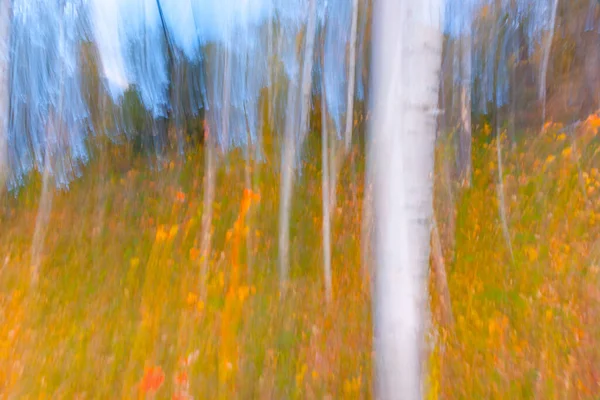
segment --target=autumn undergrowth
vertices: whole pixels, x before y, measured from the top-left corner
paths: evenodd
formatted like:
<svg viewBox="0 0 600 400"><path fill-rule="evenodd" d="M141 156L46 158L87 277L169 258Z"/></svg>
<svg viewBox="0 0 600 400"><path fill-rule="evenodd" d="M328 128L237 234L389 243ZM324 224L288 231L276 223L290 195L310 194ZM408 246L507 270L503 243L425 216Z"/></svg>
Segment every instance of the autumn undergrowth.
<svg viewBox="0 0 600 400"><path fill-rule="evenodd" d="M502 232L497 194L497 157L495 140L488 125L480 127L473 144L473 183L471 188L448 190L440 172L436 184L436 208L445 225L444 246L455 325L450 327L436 326L437 336L432 368L435 391L430 391L430 398L544 398L596 398L600 390L600 326L596 322L600 316L600 229L600 192L598 116L594 115L574 128L548 122L542 132L528 133L513 147L503 131L501 135L507 220L514 253L512 259ZM442 165L448 149L439 148L438 165ZM455 198L456 210L445 207L451 193ZM454 237L447 227L454 224ZM435 309L436 293L431 293Z"/></svg>
<svg viewBox="0 0 600 400"><path fill-rule="evenodd" d="M370 306L368 292L360 267L360 223L362 194L348 174L339 180L338 202L333 221L334 301L326 305L322 273L319 135L312 142L308 144L305 163L296 181L291 227L291 284L284 297L279 291L276 260L279 161L273 154L278 144L267 141L265 159L252 170L252 188L245 187L243 153L238 150L219 160L213 227L213 242L204 294L201 290L200 228L202 212L203 148L191 149L184 158L170 157L157 168L124 146L106 145L105 154L98 154L67 191L55 191L47 232L44 240L40 280L36 288L30 287L30 252L41 186L40 176L33 176L21 191L2 200L0 255L0 398L229 398L362 398L370 396Z"/></svg>
<svg viewBox="0 0 600 400"><path fill-rule="evenodd" d="M105 145L68 190L55 192L42 252L42 266L38 286L30 287L30 254L42 179L34 174L23 189L2 199L0 249L0 398L372 398L371 309L368 278L362 275L360 249L364 161L356 145L353 164L347 160L338 182L338 203L333 211L333 303L326 304L322 274L320 146L318 135L312 135L306 147L305 160L295 185L290 239L291 283L284 296L279 291L277 271L278 143L266 142L264 161L253 164L251 188L245 185L243 154L238 150L219 160L213 227L213 245L206 277L201 277L200 234L204 164L202 147L191 149L184 158L170 156L157 167L123 146ZM438 145L434 204L444 252L455 325L442 327L438 313L438 294L430 284L433 323L428 396L432 398L592 398L598 392L600 351L600 267L600 198L599 117L593 116L572 130L549 123L542 132L524 134L514 148L502 134L506 217L515 258L510 256L499 218L496 146L488 126L478 127L473 144L473 181L470 188L459 188L451 181L452 149L443 142Z"/></svg>

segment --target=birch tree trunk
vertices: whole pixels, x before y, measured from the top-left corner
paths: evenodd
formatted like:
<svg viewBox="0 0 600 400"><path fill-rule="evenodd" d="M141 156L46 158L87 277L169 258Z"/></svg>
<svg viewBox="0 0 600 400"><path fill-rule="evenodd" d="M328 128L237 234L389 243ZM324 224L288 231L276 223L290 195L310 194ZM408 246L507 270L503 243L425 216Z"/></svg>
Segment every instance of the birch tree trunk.
<svg viewBox="0 0 600 400"><path fill-rule="evenodd" d="M442 1L381 0L374 3L373 73L373 118L370 128L372 152L369 162L374 166L374 180L373 195L375 218L375 276L374 301L376 394L379 399L420 399L423 393L422 380L422 369L425 317L427 298L427 285L432 207L432 178L434 161L435 117L438 95L442 40L441 31Z"/></svg>
<svg viewBox="0 0 600 400"><path fill-rule="evenodd" d="M350 41L349 46L349 61L347 99L346 121L345 126L345 153L349 151L351 145L353 129L353 116L354 100L355 84L356 62L356 43L358 19L358 0L353 0L352 20Z"/></svg>
<svg viewBox="0 0 600 400"><path fill-rule="evenodd" d="M53 196L52 178L50 174L50 161L51 155L47 149L45 156L44 168L42 178L42 188L37 213L34 234L32 239L31 252L31 286L36 287L38 283L43 251L50 214L52 208Z"/></svg>
<svg viewBox="0 0 600 400"><path fill-rule="evenodd" d="M540 78L539 87L539 98L542 102L542 125L545 124L546 114L546 93L547 69L554 35L555 27L555 22L558 3L558 0L553 0L552 8L550 18L550 31L543 46L543 57L542 61Z"/></svg>
<svg viewBox="0 0 600 400"><path fill-rule="evenodd" d="M323 239L323 260L326 298L329 303L332 298L331 256L331 224L329 190L329 147L327 123L327 113L326 100L325 85L322 83L321 112L321 117L322 141L321 145L322 149L322 191L323 223L322 231Z"/></svg>
<svg viewBox="0 0 600 400"><path fill-rule="evenodd" d="M216 139L213 132L210 131L206 122L204 126L205 142L205 169L204 173L203 206L201 225L201 249L200 253L201 257L200 284L200 294L203 296L207 295L205 285L211 252L212 227L213 211L213 205L215 194L216 168Z"/></svg>
<svg viewBox="0 0 600 400"><path fill-rule="evenodd" d="M10 88L9 70L10 58L9 54L10 46L11 18L11 13L10 0L0 0L0 194L4 189L8 172L8 150L7 143L9 120Z"/></svg>
<svg viewBox="0 0 600 400"><path fill-rule="evenodd" d="M300 140L299 147L301 147L306 137L309 126L308 125L310 109L312 82L312 75L314 56L314 47L316 36L316 0L310 0L309 5L309 12L306 30L306 40L303 61L302 78L302 102L300 120Z"/></svg>
<svg viewBox="0 0 600 400"><path fill-rule="evenodd" d="M297 122L296 101L298 93L298 87L291 79L288 86L286 109L289 114L286 117L286 124L284 132L282 155L281 156L281 170L279 221L279 236L278 249L280 286L282 290L285 289L289 274L289 234L291 203L294 173L293 168L296 145L295 141L294 128Z"/></svg>
<svg viewBox="0 0 600 400"><path fill-rule="evenodd" d="M312 70L314 55L314 45L316 33L316 0L311 0L306 29L302 74L300 88L297 83L289 80L286 108L287 112L283 143L281 163L280 206L279 215L279 262L280 284L283 289L288 279L289 273L289 232L291 205L294 174L294 162L297 149L301 147L308 128L308 116L312 83ZM297 104L299 95L301 95L301 108L298 116ZM295 129L300 128L299 140L296 139Z"/></svg>
<svg viewBox="0 0 600 400"><path fill-rule="evenodd" d="M459 153L460 165L459 178L462 184L468 187L471 185L471 139L472 135L471 128L471 41L471 35L469 34L461 39L461 57L460 61L461 69L461 112L461 124L459 146Z"/></svg>

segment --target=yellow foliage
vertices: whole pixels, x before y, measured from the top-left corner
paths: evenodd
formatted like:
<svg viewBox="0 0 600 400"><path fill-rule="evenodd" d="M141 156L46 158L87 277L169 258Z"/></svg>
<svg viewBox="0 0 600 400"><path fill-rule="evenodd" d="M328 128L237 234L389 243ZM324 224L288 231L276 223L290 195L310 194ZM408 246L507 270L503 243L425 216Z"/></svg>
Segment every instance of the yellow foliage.
<svg viewBox="0 0 600 400"><path fill-rule="evenodd" d="M200 299L197 303L196 308L198 312L202 313L204 310L204 302L201 300Z"/></svg>
<svg viewBox="0 0 600 400"><path fill-rule="evenodd" d="M163 226L159 226L157 230L155 240L156 242L160 242L164 241L168 238L168 234L164 228Z"/></svg>
<svg viewBox="0 0 600 400"><path fill-rule="evenodd" d="M538 252L536 248L530 246L525 249L529 261L532 262L534 262L538 260Z"/></svg>
<svg viewBox="0 0 600 400"><path fill-rule="evenodd" d="M483 127L482 130L483 134L487 136L488 135L491 133L491 126L486 122Z"/></svg>
<svg viewBox="0 0 600 400"><path fill-rule="evenodd" d="M306 373L307 369L307 365L305 364L303 364L300 369L296 375L295 379L296 381L296 386L299 387L301 386L304 380L304 377Z"/></svg>
<svg viewBox="0 0 600 400"><path fill-rule="evenodd" d="M198 296L195 293L189 292L186 301L189 306L193 306L197 301L198 300Z"/></svg>
<svg viewBox="0 0 600 400"><path fill-rule="evenodd" d="M597 114L591 114L586 121L586 122L591 128L596 129L600 127L600 116Z"/></svg>
<svg viewBox="0 0 600 400"><path fill-rule="evenodd" d="M174 225L170 228L169 235L169 239L172 239L177 235L178 231L178 225Z"/></svg>

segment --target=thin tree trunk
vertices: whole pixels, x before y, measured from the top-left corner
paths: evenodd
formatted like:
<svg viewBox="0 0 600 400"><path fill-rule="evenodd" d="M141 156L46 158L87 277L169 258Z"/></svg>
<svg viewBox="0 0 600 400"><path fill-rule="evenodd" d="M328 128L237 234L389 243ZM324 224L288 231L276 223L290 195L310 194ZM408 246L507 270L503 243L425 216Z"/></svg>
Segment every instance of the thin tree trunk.
<svg viewBox="0 0 600 400"><path fill-rule="evenodd" d="M355 78L356 68L356 43L358 19L358 0L353 0L352 20L350 41L349 46L349 59L347 99L346 121L345 126L345 153L349 152L352 140L353 126L354 113L353 115L354 106Z"/></svg>
<svg viewBox="0 0 600 400"><path fill-rule="evenodd" d="M498 174L498 183L497 190L499 210L503 232L504 237L512 260L514 263L514 258L512 244L509 231L507 219L506 207L504 190L503 177L503 168L501 146L501 136L499 127L497 125L496 130L496 144L497 152Z"/></svg>
<svg viewBox="0 0 600 400"><path fill-rule="evenodd" d="M205 283L208 270L208 266L212 250L211 248L213 209L213 205L215 194L216 168L216 139L213 133L209 131L208 124L205 123L205 162L203 200L203 209L201 225L201 252L200 289L201 295L205 296L206 292Z"/></svg>
<svg viewBox="0 0 600 400"><path fill-rule="evenodd" d="M252 175L253 166L252 153L253 147L251 137L250 128L245 105L244 106L244 112L247 136L247 144L245 147L246 159L244 173L246 189L253 190ZM249 276L252 274L253 266L253 237L251 229L250 229L246 239L246 246L247 254L246 263ZM251 228L251 217L252 210L249 210L246 218L247 222L246 223L249 228Z"/></svg>
<svg viewBox="0 0 600 400"><path fill-rule="evenodd" d="M229 145L229 134L228 129L229 125L230 99L231 74L230 55L229 46L225 46L224 53L224 80L223 84L222 115L221 127L222 143L222 149L225 150Z"/></svg>
<svg viewBox="0 0 600 400"><path fill-rule="evenodd" d="M8 147L7 143L9 122L10 100L10 80L9 76L10 66L10 52L11 14L10 0L0 0L0 195L4 190L8 172Z"/></svg>
<svg viewBox="0 0 600 400"><path fill-rule="evenodd" d="M436 289L440 297L441 315L443 323L448 327L452 326L454 323L454 319L452 310L451 299L445 265L444 257L441 244L439 232L435 216L432 217L432 241L433 261Z"/></svg>
<svg viewBox="0 0 600 400"><path fill-rule="evenodd" d="M294 173L293 169L296 144L295 141L294 129L297 121L297 113L296 108L298 88L291 79L288 86L287 101L287 109L286 125L284 133L281 161L280 205L279 214L279 246L278 246L280 285L283 293L286 286L289 275L289 234L291 203Z"/></svg>
<svg viewBox="0 0 600 400"><path fill-rule="evenodd" d="M309 12L306 30L306 39L303 63L302 78L302 102L300 118L300 134L299 147L301 147L306 137L309 126L309 122L312 82L312 75L314 55L314 47L316 35L316 0L310 0L309 7Z"/></svg>
<svg viewBox="0 0 600 400"><path fill-rule="evenodd" d="M298 85L290 79L288 86L286 110L287 114L281 161L280 207L279 218L279 268L281 289L284 289L289 277L289 232L292 192L294 176L294 163L297 149L301 147L308 128L308 116L312 83L312 71L316 30L316 0L311 0L306 30L306 37L303 66L301 78L301 108L299 114L297 110L298 96ZM300 135L297 143L294 130L300 126Z"/></svg>
<svg viewBox="0 0 600 400"><path fill-rule="evenodd" d="M499 67L500 63L501 40L506 32L497 24L494 29L497 33L494 61L493 80L493 94L494 112L493 129L495 133L498 169L498 175L497 194L499 211L503 233L511 259L514 263L512 244L508 227L503 179L503 172L501 136L499 117L498 84Z"/></svg>
<svg viewBox="0 0 600 400"><path fill-rule="evenodd" d="M36 287L39 280L39 274L49 218L53 200L53 190L50 171L51 167L50 162L50 153L47 147L45 157L42 181L42 189L39 202L34 233L32 241L31 252L31 283L32 287Z"/></svg>
<svg viewBox="0 0 600 400"><path fill-rule="evenodd" d="M370 129L373 149L369 153L374 175L375 246L376 270L374 296L376 397L382 399L421 399L423 394L422 373L427 305L427 284L430 244L435 131L442 43L441 22L443 9L441 0L412 1L408 0L382 0L374 3L373 67L372 71L374 115Z"/></svg>
<svg viewBox="0 0 600 400"><path fill-rule="evenodd" d="M372 188L371 179L368 171L366 171L364 181L363 209L362 214L361 239L362 271L363 280L371 280L372 271L371 267L373 259L372 258L372 239L373 221L372 198Z"/></svg>
<svg viewBox="0 0 600 400"><path fill-rule="evenodd" d="M553 2L550 19L550 31L547 36L545 43L544 41L543 54L539 86L539 98L542 102L542 125L546 124L545 123L546 117L546 95L547 73L547 69L549 61L552 44L554 35L555 27L556 11L557 13L558 0L553 0Z"/></svg>
<svg viewBox="0 0 600 400"><path fill-rule="evenodd" d="M330 143L329 148L330 146L331 155L329 175L330 182L329 185L330 195L329 193L330 207L334 212L337 204L337 185L339 162L339 158L337 152L338 147L337 138L335 132L329 137Z"/></svg>
<svg viewBox="0 0 600 400"><path fill-rule="evenodd" d="M471 35L461 38L461 56L460 60L461 68L461 124L459 146L459 152L460 166L459 179L464 186L470 187L472 175L471 160L471 66Z"/></svg>
<svg viewBox="0 0 600 400"><path fill-rule="evenodd" d="M329 148L328 143L327 114L325 86L322 81L321 112L322 144L321 142L322 152L322 190L323 222L322 230L323 240L323 261L326 298L327 302L331 302L332 296L331 250L331 221L330 210L329 187L329 161L328 156Z"/></svg>

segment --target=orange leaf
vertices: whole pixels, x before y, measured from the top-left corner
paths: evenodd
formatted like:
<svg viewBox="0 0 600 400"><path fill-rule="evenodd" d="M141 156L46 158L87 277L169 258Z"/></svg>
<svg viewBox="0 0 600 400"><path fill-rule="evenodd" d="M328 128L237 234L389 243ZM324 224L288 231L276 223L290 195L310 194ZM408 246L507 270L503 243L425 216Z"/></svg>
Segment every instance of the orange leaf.
<svg viewBox="0 0 600 400"><path fill-rule="evenodd" d="M164 374L161 367L150 367L146 368L141 384L141 388L143 392L153 391L153 392L158 390L162 384L164 380Z"/></svg>

